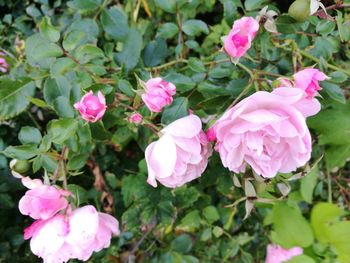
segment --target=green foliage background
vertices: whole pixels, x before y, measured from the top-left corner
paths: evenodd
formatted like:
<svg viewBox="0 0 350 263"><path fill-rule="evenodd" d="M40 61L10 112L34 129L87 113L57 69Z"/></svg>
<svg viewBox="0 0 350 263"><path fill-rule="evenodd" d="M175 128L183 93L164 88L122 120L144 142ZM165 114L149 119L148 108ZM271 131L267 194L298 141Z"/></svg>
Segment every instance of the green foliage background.
<svg viewBox="0 0 350 263"><path fill-rule="evenodd" d="M0 48L6 51L11 70L9 75L0 77L0 165L0 262L41 262L30 252L28 243L23 240L23 228L31 223L30 219L20 215L16 205L26 189L10 173L8 162L13 158L30 161L31 168L25 175L39 178L67 172L69 181L69 189L75 193L79 204L90 203L101 209L110 209L121 223L122 234L113 240L110 248L94 255L90 262L224 262L264 262L267 244L274 242L285 247L302 246L305 255L297 257L289 262L350 262L350 222L346 221L349 209L350 108L349 101L350 53L349 49L350 33L348 9L329 10L334 20L313 16L304 22L297 22L285 14L292 1L246 0L126 0L122 1L96 0L52 0L16 1L0 0ZM159 125L164 125L187 114L189 108L203 118L222 113L234 100L248 95L257 90L272 90L270 83L280 75L291 76L298 69L314 65L332 78L322 84L322 111L307 121L314 138L313 157L309 165L293 175L280 175L268 183L253 180L249 172L245 175L234 175L222 167L217 154L212 157L208 168L201 178L184 186L173 190L160 186L156 190L146 183L147 171L143 155L144 148L156 138L149 129L129 124L126 119L133 109L139 109L147 119ZM221 37L227 34L234 20L244 15L254 16L266 5L279 13L276 24L280 34L272 34L261 28L247 56L236 67L221 50L222 42ZM160 75L177 86L177 95L174 103L157 116L153 116L142 106L137 91L137 76L145 81L151 75ZM88 90L102 90L110 107L102 122L86 125L71 106ZM96 176L90 168L97 166L108 186L100 188L94 185ZM323 1L326 6L332 5L334 1Z"/></svg>

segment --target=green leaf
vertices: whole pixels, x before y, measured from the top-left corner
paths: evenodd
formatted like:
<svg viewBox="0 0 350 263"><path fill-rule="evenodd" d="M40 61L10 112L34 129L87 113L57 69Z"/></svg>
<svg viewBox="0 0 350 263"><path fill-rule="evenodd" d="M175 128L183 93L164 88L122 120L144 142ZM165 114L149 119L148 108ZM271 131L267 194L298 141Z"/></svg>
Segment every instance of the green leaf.
<svg viewBox="0 0 350 263"><path fill-rule="evenodd" d="M141 175L129 175L124 177L123 176L122 183L121 192L125 206L128 206L140 196L141 196L146 186L145 176Z"/></svg>
<svg viewBox="0 0 350 263"><path fill-rule="evenodd" d="M315 263L315 260L310 257L306 255L297 255L299 256L295 256L291 259L285 262L288 263Z"/></svg>
<svg viewBox="0 0 350 263"><path fill-rule="evenodd" d="M50 72L51 77L55 78L65 74L68 71L75 68L76 67L76 63L72 60L69 58L65 57L63 58L59 58L51 65Z"/></svg>
<svg viewBox="0 0 350 263"><path fill-rule="evenodd" d="M167 12L171 13L175 13L176 9L177 0L155 0L155 4L162 9Z"/></svg>
<svg viewBox="0 0 350 263"><path fill-rule="evenodd" d="M331 78L330 81L333 82L337 83L341 83L345 82L348 78L347 74L344 73L340 71L334 71L336 72L332 72L329 76Z"/></svg>
<svg viewBox="0 0 350 263"><path fill-rule="evenodd" d="M171 242L170 246L173 251L177 251L177 252L185 254L190 252L192 248L193 244L192 243L192 238L187 234L182 234L176 238Z"/></svg>
<svg viewBox="0 0 350 263"><path fill-rule="evenodd" d="M16 116L25 110L30 103L27 97L33 97L35 92L35 86L33 82L28 82L31 80L27 78L19 78L15 81L5 76L0 78L0 121L12 118Z"/></svg>
<svg viewBox="0 0 350 263"><path fill-rule="evenodd" d="M38 145L41 141L42 137L40 131L36 128L28 126L23 126L20 131L18 137L21 143L24 144L33 144Z"/></svg>
<svg viewBox="0 0 350 263"><path fill-rule="evenodd" d="M183 97L177 97L170 106L166 107L163 113L161 118L161 122L164 124L168 124L180 118L188 115L188 99Z"/></svg>
<svg viewBox="0 0 350 263"><path fill-rule="evenodd" d="M178 34L179 30L177 25L174 23L168 22L170 23L166 23L160 26L158 30L157 36L161 37L165 39L173 38L174 36Z"/></svg>
<svg viewBox="0 0 350 263"><path fill-rule="evenodd" d="M201 72L206 72L206 70L205 66L201 60L193 57L191 57L190 59L189 57L188 64L191 70L193 70L194 72L203 73Z"/></svg>
<svg viewBox="0 0 350 263"><path fill-rule="evenodd" d="M300 191L301 195L306 202L311 203L312 203L312 200L314 189L317 183L318 173L319 171L317 165L316 165L306 176L301 179Z"/></svg>
<svg viewBox="0 0 350 263"><path fill-rule="evenodd" d="M73 0L72 4L72 8L73 7L80 10L85 11L95 10L96 9L101 5L102 1L103 0Z"/></svg>
<svg viewBox="0 0 350 263"><path fill-rule="evenodd" d="M79 154L75 155L72 157L70 157L68 162L67 165L68 170L78 170L84 167L89 157L89 154L82 153L84 154Z"/></svg>
<svg viewBox="0 0 350 263"><path fill-rule="evenodd" d="M70 138L76 133L78 127L78 123L75 119L65 118L67 119L53 120L48 124L48 132L51 136L52 141L55 143L61 144L63 143Z"/></svg>
<svg viewBox="0 0 350 263"><path fill-rule="evenodd" d="M129 70L133 68L138 64L141 52L142 46L142 37L140 33L135 29L131 28L133 29L130 29L126 40L124 44L123 45L123 50L119 53L115 54L115 58L117 62L121 65L125 65L126 69Z"/></svg>
<svg viewBox="0 0 350 263"><path fill-rule="evenodd" d="M43 17L42 21L40 22L39 27L40 33L52 42L57 42L60 38L60 34L59 30L52 26L50 19L46 17Z"/></svg>
<svg viewBox="0 0 350 263"><path fill-rule="evenodd" d="M316 31L323 35L327 35L333 32L335 28L335 23L332 21L326 20L322 20L317 24Z"/></svg>
<svg viewBox="0 0 350 263"><path fill-rule="evenodd" d="M43 93L45 101L50 105L53 105L55 100L60 96L67 97L65 98L69 99L70 95L71 86L66 77L60 76L61 77L53 78L47 78L44 84Z"/></svg>
<svg viewBox="0 0 350 263"><path fill-rule="evenodd" d="M34 144L26 144L28 145L11 146L7 147L3 152L5 155L11 158L21 160L26 160L36 156L39 152L37 146Z"/></svg>
<svg viewBox="0 0 350 263"><path fill-rule="evenodd" d="M287 15L281 15L276 19L275 23L277 27L278 32L284 34L290 34L298 32L300 29L300 27L301 23L297 23L297 21L291 17Z"/></svg>
<svg viewBox="0 0 350 263"><path fill-rule="evenodd" d="M334 145L327 147L325 157L327 166L327 170L336 172L337 170L345 165L348 160L349 162L350 154L350 144L346 144L344 145Z"/></svg>
<svg viewBox="0 0 350 263"><path fill-rule="evenodd" d="M275 235L273 235L274 242L278 243L284 247L289 248L296 246L304 247L308 247L312 244L314 239L312 230L308 222L302 215L299 209L292 207L285 203L281 202L274 205L272 213L273 213L273 227L275 231Z"/></svg>
<svg viewBox="0 0 350 263"><path fill-rule="evenodd" d="M42 59L55 57L59 57L63 55L63 52L61 48L57 45L51 42L40 34L35 34L31 36L26 40L25 49L25 53L29 61L38 62L40 62Z"/></svg>
<svg viewBox="0 0 350 263"><path fill-rule="evenodd" d="M56 98L53 103L53 106L57 113L58 113L59 117L66 118L73 118L74 116L74 110L70 102L67 97L62 96L60 96Z"/></svg>
<svg viewBox="0 0 350 263"><path fill-rule="evenodd" d="M79 204L86 203L88 202L88 193L84 188L79 185L73 184L68 184L67 187L70 192L73 193L76 198L77 204L79 207Z"/></svg>
<svg viewBox="0 0 350 263"><path fill-rule="evenodd" d="M128 35L129 28L128 24L127 17L121 10L115 7L113 7L107 10L103 10L101 14L101 18L100 18L102 26L104 30L109 36L115 40L120 41L126 39Z"/></svg>
<svg viewBox="0 0 350 263"><path fill-rule="evenodd" d="M63 48L68 51L74 50L76 48L81 45L86 43L88 41L86 32L74 30L67 33L64 37L63 43Z"/></svg>
<svg viewBox="0 0 350 263"><path fill-rule="evenodd" d="M190 207L198 200L200 196L200 192L194 187L190 187L182 186L183 187L178 187L174 189L176 200L176 205L181 208L186 208Z"/></svg>
<svg viewBox="0 0 350 263"><path fill-rule="evenodd" d="M206 23L201 20L191 19L192 20L187 20L183 23L182 30L184 33L190 36L196 36L201 34L202 33L209 34L209 29Z"/></svg>
<svg viewBox="0 0 350 263"><path fill-rule="evenodd" d="M344 91L337 85L333 83L325 81L321 83L321 87L324 89L331 98L339 102L344 104L346 103L346 99L344 95Z"/></svg>
<svg viewBox="0 0 350 263"><path fill-rule="evenodd" d="M264 3L265 5L266 0L246 0L245 2L244 0L245 9L248 11L256 10L258 9L262 9L263 5Z"/></svg>
<svg viewBox="0 0 350 263"><path fill-rule="evenodd" d="M75 50L74 54L76 59L82 64L85 64L91 61L92 60L99 58L103 58L105 57L103 51L99 48L96 46L92 44L86 44L82 46L81 46Z"/></svg>
<svg viewBox="0 0 350 263"><path fill-rule="evenodd" d="M143 59L145 66L149 67L153 67L158 65L164 63L167 56L168 56L169 52L165 39L158 38L154 41L149 42L144 50L143 55Z"/></svg>
<svg viewBox="0 0 350 263"><path fill-rule="evenodd" d="M204 208L203 213L204 217L205 217L209 224L211 224L220 219L220 216L216 208L217 207L212 206L208 206Z"/></svg>
<svg viewBox="0 0 350 263"><path fill-rule="evenodd" d="M321 242L324 243L328 243L329 239L330 231L329 226L330 228L331 224L339 220L337 219L347 213L336 205L329 203L319 203L312 209L311 216L311 225L315 234L316 238Z"/></svg>
<svg viewBox="0 0 350 263"><path fill-rule="evenodd" d="M164 77L164 79L167 81L172 83L176 86L177 92L186 92L192 90L195 86L195 84L193 80L189 77L185 75L179 73L173 72L172 72Z"/></svg>
<svg viewBox="0 0 350 263"><path fill-rule="evenodd" d="M346 18L344 23L344 19L342 16L342 12L341 12L337 10L337 14L338 14L336 18L337 25L339 34L341 41L345 42L350 40L350 24L348 20Z"/></svg>
<svg viewBox="0 0 350 263"><path fill-rule="evenodd" d="M180 226L179 224L176 228L176 229L181 230L187 232L193 232L199 228L200 226L200 217L199 212L198 210L194 210L190 212L181 220Z"/></svg>
<svg viewBox="0 0 350 263"><path fill-rule="evenodd" d="M132 86L129 81L122 79L118 81L118 87L121 91L123 93L130 97L134 97L135 94L133 90L132 91Z"/></svg>

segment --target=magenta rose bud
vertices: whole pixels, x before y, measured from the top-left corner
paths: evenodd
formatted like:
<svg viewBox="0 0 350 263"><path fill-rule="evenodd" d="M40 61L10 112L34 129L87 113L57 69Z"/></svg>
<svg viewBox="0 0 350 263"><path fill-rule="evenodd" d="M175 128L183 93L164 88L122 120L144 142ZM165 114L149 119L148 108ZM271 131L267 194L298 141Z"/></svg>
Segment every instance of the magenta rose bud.
<svg viewBox="0 0 350 263"><path fill-rule="evenodd" d="M68 206L68 202L66 198L70 193L66 191L58 189L53 186L41 185L27 191L24 196L20 199L19 204L19 208L20 212L24 215L28 215L34 219L46 219L50 218Z"/></svg>
<svg viewBox="0 0 350 263"><path fill-rule="evenodd" d="M107 107L106 105L106 101L104 96L99 90L97 96L94 95L92 91L90 91L82 97L80 101L74 104L74 108L78 110L80 113L83 119L89 122L95 122L101 119L102 119Z"/></svg>
<svg viewBox="0 0 350 263"><path fill-rule="evenodd" d="M136 112L132 114L131 114L128 119L129 122L131 123L140 124L142 122L143 118L143 117L140 113Z"/></svg>
<svg viewBox="0 0 350 263"><path fill-rule="evenodd" d="M325 75L325 74L317 69L312 68L309 68L302 70L293 75L295 81L296 87L301 89L305 91L308 99L314 98L318 93L318 91L322 89L319 85L319 81L323 81L330 78Z"/></svg>
<svg viewBox="0 0 350 263"><path fill-rule="evenodd" d="M277 245L270 244L267 248L267 255L265 263L281 263L286 262L296 256L302 255L303 253L303 249L299 247L294 247L290 249L285 249Z"/></svg>
<svg viewBox="0 0 350 263"><path fill-rule="evenodd" d="M255 173L266 178L270 178L275 177L277 173L289 173L306 164L311 156L311 138L310 133L306 124L305 117L316 113L320 108L318 101L308 101L305 105L304 93L301 89L287 88L277 88L272 93L261 91L255 93L242 101L227 111L215 124L216 129L217 142L215 148L219 153L223 165L233 172L237 173L244 172L247 164L251 166Z"/></svg>
<svg viewBox="0 0 350 263"><path fill-rule="evenodd" d="M209 142L212 142L216 141L216 135L215 126L210 127L206 132L206 136L207 136Z"/></svg>
<svg viewBox="0 0 350 263"><path fill-rule="evenodd" d="M9 66L5 59L6 54L5 54L2 52L0 52L0 70L2 73L6 73L8 70Z"/></svg>
<svg viewBox="0 0 350 263"><path fill-rule="evenodd" d="M242 17L234 22L233 26L231 30L227 36L224 42L224 48L228 55L234 58L239 58L243 56L250 49L252 41L256 35L259 29L259 24L254 18L250 17Z"/></svg>
<svg viewBox="0 0 350 263"><path fill-rule="evenodd" d="M146 82L145 92L142 96L142 100L146 105L149 110L153 112L159 112L166 106L170 105L173 101L173 97L176 93L176 89L175 85L169 82L167 82L160 78L152 78Z"/></svg>
<svg viewBox="0 0 350 263"><path fill-rule="evenodd" d="M179 119L170 124L161 131L162 135L159 140L150 144L146 149L145 154L148 170L148 183L155 187L157 186L156 180L167 187L174 188L180 186L201 176L207 166L208 160L212 152L211 146L207 139L205 134L202 130L202 126L201 121L197 115L190 115Z"/></svg>
<svg viewBox="0 0 350 263"><path fill-rule="evenodd" d="M74 210L66 215L59 214L47 220L37 220L32 225L25 229L24 234L24 239L31 239L30 244L30 248L34 254L44 259L44 262L66 262L71 259L76 259L86 261L90 258L93 252L97 252L104 248L106 248L110 245L110 241L113 235L119 235L119 223L115 218L107 214L97 212L93 206L88 205Z"/></svg>

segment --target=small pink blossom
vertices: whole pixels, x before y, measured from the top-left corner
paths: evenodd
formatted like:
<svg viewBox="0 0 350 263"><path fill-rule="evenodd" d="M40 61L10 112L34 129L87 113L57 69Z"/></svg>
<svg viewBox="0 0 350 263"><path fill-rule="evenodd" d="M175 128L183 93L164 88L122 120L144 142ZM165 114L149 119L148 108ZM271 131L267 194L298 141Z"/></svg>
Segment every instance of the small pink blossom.
<svg viewBox="0 0 350 263"><path fill-rule="evenodd" d="M303 70L302 70L293 75L295 81L296 87L301 89L305 91L307 95L307 98L311 99L317 95L319 90L321 90L321 88L319 85L319 81L323 81L329 78L322 72L317 69L312 68L308 68Z"/></svg>
<svg viewBox="0 0 350 263"><path fill-rule="evenodd" d="M0 70L2 73L6 73L8 71L9 67L9 66L5 59L6 54L5 54L2 52L0 52Z"/></svg>
<svg viewBox="0 0 350 263"><path fill-rule="evenodd" d="M259 29L259 24L254 18L250 17L243 17L235 21L231 30L226 38L224 42L224 48L228 55L234 58L239 58L243 56L250 49L252 41L255 37Z"/></svg>
<svg viewBox="0 0 350 263"><path fill-rule="evenodd" d="M267 255L265 263L281 263L286 262L296 256L303 254L303 249L299 247L294 247L290 249L285 249L277 245L271 244L267 246Z"/></svg>
<svg viewBox="0 0 350 263"><path fill-rule="evenodd" d="M134 113L133 113L129 116L128 121L131 123L140 124L142 122L143 118L143 117L140 113L136 112Z"/></svg>
<svg viewBox="0 0 350 263"><path fill-rule="evenodd" d="M106 101L104 96L99 90L97 96L93 95L93 94L92 90L82 97L80 101L74 104L74 108L78 110L80 113L83 119L89 122L95 122L101 119L102 119L107 107L106 105Z"/></svg>
<svg viewBox="0 0 350 263"><path fill-rule="evenodd" d="M180 186L201 176L207 166L208 160L212 152L211 146L207 139L205 134L202 130L202 125L198 116L194 115L190 115L179 119L168 125L161 131L162 135L159 140L148 145L145 153L148 170L148 177L147 182L156 188L157 184L156 180L167 187L174 188Z"/></svg>
<svg viewBox="0 0 350 263"><path fill-rule="evenodd" d="M24 215L28 215L34 219L46 219L50 218L60 211L68 207L68 202L66 198L70 193L66 191L58 189L54 186L40 185L35 181L31 181L25 180L24 184L30 183L27 185L34 188L27 191L24 196L20 199L19 204L19 208L20 212Z"/></svg>
<svg viewBox="0 0 350 263"><path fill-rule="evenodd" d="M119 235L119 223L115 218L107 214L97 212L94 207L88 205L74 210L66 215L58 214L47 220L37 220L32 225L25 229L24 234L25 239L31 239L30 244L31 249L34 254L42 258L46 263L61 263L66 262L71 259L76 259L86 261L90 258L93 252L97 252L104 248L106 248L110 245L110 241L113 235Z"/></svg>
<svg viewBox="0 0 350 263"><path fill-rule="evenodd" d="M170 105L173 101L173 97L176 93L176 89L175 85L169 82L167 82L162 79L158 77L159 78L153 78L147 81L146 83L145 92L142 96L142 99L150 111L155 112L160 112L163 108L164 107Z"/></svg>
<svg viewBox="0 0 350 263"><path fill-rule="evenodd" d="M320 103L316 100L308 100L304 99L304 90L293 88L278 88L271 92L259 91L248 97L230 109L216 122L215 127L217 139L215 149L219 152L223 165L233 172L238 173L245 171L247 164L251 166L255 173L266 178L270 178L275 177L277 173L289 173L304 165L311 158L311 136L305 121L305 117L315 114L320 110Z"/></svg>
<svg viewBox="0 0 350 263"><path fill-rule="evenodd" d="M216 141L216 135L215 126L210 127L206 132L206 136L207 136L209 142L212 142Z"/></svg>

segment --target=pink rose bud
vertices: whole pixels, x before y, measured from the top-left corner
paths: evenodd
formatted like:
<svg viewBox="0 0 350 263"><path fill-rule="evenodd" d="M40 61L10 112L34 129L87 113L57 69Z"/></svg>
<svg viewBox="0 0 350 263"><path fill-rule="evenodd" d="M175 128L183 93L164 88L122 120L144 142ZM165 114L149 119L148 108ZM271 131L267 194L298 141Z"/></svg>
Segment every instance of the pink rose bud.
<svg viewBox="0 0 350 263"><path fill-rule="evenodd" d="M250 49L252 41L256 35L259 29L259 24L254 18L250 17L243 17L240 19L235 21L231 30L224 42L224 48L228 55L234 58L239 58L243 56Z"/></svg>
<svg viewBox="0 0 350 263"><path fill-rule="evenodd" d="M330 78L325 75L325 74L317 69L309 68L302 70L293 75L293 76L295 80L296 87L301 89L305 91L308 99L312 99L317 93L321 88L317 82L325 80Z"/></svg>
<svg viewBox="0 0 350 263"><path fill-rule="evenodd" d="M143 117L140 113L137 112L133 113L133 114L129 116L128 121L131 123L140 124L142 122L143 118Z"/></svg>
<svg viewBox="0 0 350 263"><path fill-rule="evenodd" d="M33 253L39 257L43 258L44 262L54 262L61 263L66 262L71 259L76 259L86 261L90 258L93 252L97 252L109 246L112 235L119 235L119 223L115 218L107 214L97 212L93 206L85 206L74 210L68 215L59 214L47 220L37 220L32 225L25 229L24 234L24 239L31 239L30 246Z"/></svg>
<svg viewBox="0 0 350 263"><path fill-rule="evenodd" d="M0 71L4 73L6 73L8 70L9 66L5 59L6 54L5 54L2 52L0 52Z"/></svg>
<svg viewBox="0 0 350 263"><path fill-rule="evenodd" d="M157 180L166 187L174 188L180 186L201 176L207 166L208 160L212 152L211 146L202 130L202 125L198 116L194 115L189 115L175 121L163 129L161 132L163 134L159 140L150 144L146 149L145 154L148 170L148 183L155 187L157 186Z"/></svg>
<svg viewBox="0 0 350 263"><path fill-rule="evenodd" d="M164 107L171 104L173 101L173 97L176 93L176 89L175 85L169 82L167 82L160 78L152 78L146 82L145 92L142 96L142 99L150 111L155 112L160 112L162 109Z"/></svg>
<svg viewBox="0 0 350 263"><path fill-rule="evenodd" d="M285 87L292 88L294 87L294 83L289 79L287 78L281 77L277 79L272 83L274 84L273 87L276 88Z"/></svg>
<svg viewBox="0 0 350 263"><path fill-rule="evenodd" d="M66 198L70 193L66 191L58 189L54 186L40 185L36 183L37 187L31 184L27 186L34 187L26 192L24 196L20 199L19 204L19 208L20 212L24 215L28 215L34 219L46 219L50 218L68 206L68 202ZM27 182L24 183L27 185ZM30 181L34 183L34 181Z"/></svg>
<svg viewBox="0 0 350 263"><path fill-rule="evenodd" d="M101 119L102 119L107 107L106 105L106 101L104 96L99 90L97 96L93 95L93 94L92 90L82 97L80 101L74 104L75 109L79 110L80 113L83 119L89 122L95 122Z"/></svg>
<svg viewBox="0 0 350 263"><path fill-rule="evenodd" d="M210 127L206 132L206 136L207 136L209 142L212 142L216 141L216 135L215 126Z"/></svg>
<svg viewBox="0 0 350 263"><path fill-rule="evenodd" d="M290 249L285 249L277 245L270 244L267 248L267 255L265 263L281 263L289 261L291 259L296 256L304 254L303 253L303 249L299 247L294 247Z"/></svg>
<svg viewBox="0 0 350 263"><path fill-rule="evenodd" d="M304 93L301 89L281 88L277 88L271 93L263 91L259 91L248 97L227 111L215 124L216 128L217 143L215 149L219 152L223 165L233 172L237 173L244 172L247 164L251 166L255 173L266 178L270 178L275 177L277 173L289 173L306 164L311 156L311 137L305 119L306 114L309 116L321 109L317 100L305 102Z"/></svg>

